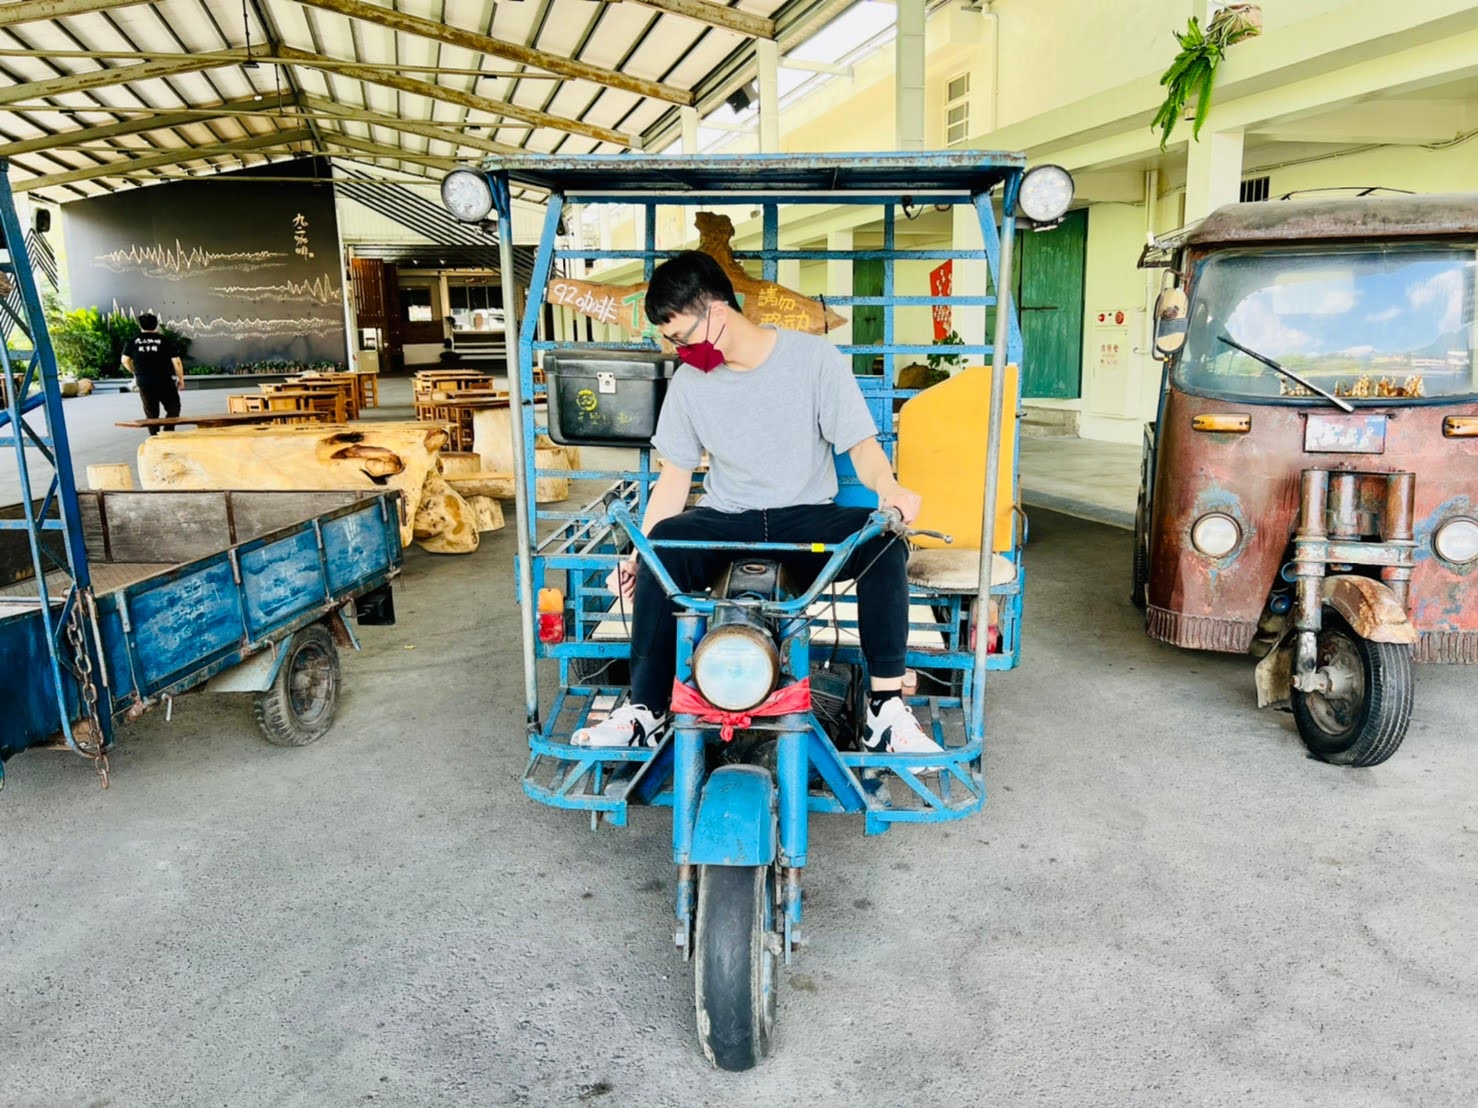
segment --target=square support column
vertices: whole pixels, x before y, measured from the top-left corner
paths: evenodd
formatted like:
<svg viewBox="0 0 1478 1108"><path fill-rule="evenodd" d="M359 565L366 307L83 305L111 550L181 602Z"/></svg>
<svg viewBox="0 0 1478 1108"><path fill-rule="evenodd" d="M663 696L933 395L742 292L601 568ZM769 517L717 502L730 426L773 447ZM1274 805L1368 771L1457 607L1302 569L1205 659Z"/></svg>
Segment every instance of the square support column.
<svg viewBox="0 0 1478 1108"><path fill-rule="evenodd" d="M1221 206L1239 201L1242 171L1244 136L1242 130L1203 132L1202 138L1189 144L1187 160L1185 223L1203 218Z"/></svg>
<svg viewBox="0 0 1478 1108"><path fill-rule="evenodd" d="M759 149L761 153L776 153L780 151L780 142L778 76L778 45L774 40L760 39L755 41L757 68L759 131Z"/></svg>
<svg viewBox="0 0 1478 1108"><path fill-rule="evenodd" d="M984 260L954 259L952 267L953 272L952 287L954 295L985 295L992 292L988 263ZM993 334L987 333L987 311L985 307L956 305L951 310L951 327L968 345L986 344L993 341ZM984 245L978 216L970 203L959 203L951 209L953 226L952 245L955 250L982 250ZM975 364L982 359L972 354L965 364Z"/></svg>
<svg viewBox="0 0 1478 1108"><path fill-rule="evenodd" d="M895 105L896 149L901 151L925 149L926 0L896 0L895 81L896 96Z"/></svg>
<svg viewBox="0 0 1478 1108"><path fill-rule="evenodd" d="M683 107L679 109L681 126L681 148L683 154L692 155L699 153L698 141L699 115L696 108L690 107Z"/></svg>
<svg viewBox="0 0 1478 1108"><path fill-rule="evenodd" d="M853 262L849 259L827 259L826 290L828 296L851 296L853 292ZM829 232L827 236L827 250L854 250L854 232L850 229ZM848 322L831 331L828 337L836 344L846 344L852 342L851 308L840 312L847 317Z"/></svg>

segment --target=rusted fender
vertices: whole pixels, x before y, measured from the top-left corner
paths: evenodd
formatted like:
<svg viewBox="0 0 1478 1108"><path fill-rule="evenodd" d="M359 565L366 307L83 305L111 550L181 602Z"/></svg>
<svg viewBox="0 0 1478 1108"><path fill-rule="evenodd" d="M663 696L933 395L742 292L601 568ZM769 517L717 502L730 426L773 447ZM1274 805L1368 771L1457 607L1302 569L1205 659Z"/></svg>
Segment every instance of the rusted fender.
<svg viewBox="0 0 1478 1108"><path fill-rule="evenodd" d="M1323 599L1346 620L1357 635L1369 641L1415 645L1417 633L1406 612L1389 588L1381 582L1367 577L1352 575L1337 575L1326 578L1323 584Z"/></svg>

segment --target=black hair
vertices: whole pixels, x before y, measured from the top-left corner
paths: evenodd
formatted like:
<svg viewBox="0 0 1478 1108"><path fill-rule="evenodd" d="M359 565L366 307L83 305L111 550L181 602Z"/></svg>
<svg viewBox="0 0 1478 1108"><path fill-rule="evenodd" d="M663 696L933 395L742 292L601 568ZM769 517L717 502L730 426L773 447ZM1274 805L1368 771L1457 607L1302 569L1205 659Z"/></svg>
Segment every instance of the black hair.
<svg viewBox="0 0 1478 1108"><path fill-rule="evenodd" d="M152 331L156 329L158 325L158 316L150 312L146 312L138 315L138 321L140 328L144 331Z"/></svg>
<svg viewBox="0 0 1478 1108"><path fill-rule="evenodd" d="M715 302L724 302L737 311L742 310L729 277L714 258L700 251L684 251L664 262L655 269L646 292L645 308L648 319L655 325L662 327L678 314L697 314Z"/></svg>

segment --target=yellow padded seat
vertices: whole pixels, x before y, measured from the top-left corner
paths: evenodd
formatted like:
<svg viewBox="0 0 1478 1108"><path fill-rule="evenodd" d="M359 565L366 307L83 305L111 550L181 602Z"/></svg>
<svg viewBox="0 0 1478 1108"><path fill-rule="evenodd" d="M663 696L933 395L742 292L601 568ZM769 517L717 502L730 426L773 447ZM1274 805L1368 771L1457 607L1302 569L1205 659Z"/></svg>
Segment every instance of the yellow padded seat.
<svg viewBox="0 0 1478 1108"><path fill-rule="evenodd" d="M987 365L967 368L905 402L899 414L896 465L899 482L922 497L922 511L914 526L950 534L954 539L953 550L979 550L985 485L985 461L992 368ZM994 545L996 552L1014 548L1015 462L1018 398L1018 368L1011 364L1006 371ZM920 538L919 547L942 546L940 541Z"/></svg>

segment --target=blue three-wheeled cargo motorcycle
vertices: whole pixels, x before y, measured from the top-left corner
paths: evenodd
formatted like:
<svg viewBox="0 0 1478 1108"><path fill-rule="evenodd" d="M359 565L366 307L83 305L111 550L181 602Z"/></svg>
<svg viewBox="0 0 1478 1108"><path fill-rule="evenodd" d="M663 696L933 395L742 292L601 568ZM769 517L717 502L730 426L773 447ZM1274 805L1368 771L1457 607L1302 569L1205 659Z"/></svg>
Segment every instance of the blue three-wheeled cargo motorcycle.
<svg viewBox="0 0 1478 1108"><path fill-rule="evenodd" d="M961 819L983 806L986 673L1016 666L1020 649L1023 527L1016 522L1015 433L1020 336L1007 294L1018 213L1046 223L1061 217L1071 199L1071 178L1054 166L1028 175L1018 154L948 153L772 157L519 156L452 173L442 187L452 214L475 223L495 209L502 228L512 227L511 189L540 190L549 196L543 234L527 290L516 288L512 242L500 234L505 306L526 292L526 311L508 313L511 391L518 500L517 585L524 618L523 662L530 757L523 784L529 797L621 827L631 805L671 806L676 877L676 945L694 964L698 1036L707 1056L722 1069L747 1069L767 1053L773 1038L780 967L801 943L802 885L812 813L859 814L869 835L895 825ZM937 352L906 319L945 306L978 322L955 353L991 365L975 418L974 447L961 453L951 480L978 491L970 520L947 546L912 557L908 664L919 679L909 701L944 749L942 754L871 753L857 742L858 701L866 684L851 586L834 579L853 549L881 535L908 541L902 521L876 510L860 532L835 545L745 544L717 585L702 595L682 595L661 565L661 548L639 526L657 470L648 448L665 378L673 370L641 316L640 286L624 297L579 280L580 262L639 262L644 275L683 243L658 243L663 208L758 208L757 249L732 251L728 259L774 290L783 262L867 263L882 275L879 294L826 297L820 308L867 310L873 325L839 347L864 371L858 378L885 449L894 456L894 404L915 395L896 381L904 362ZM572 733L622 702L630 644L625 612L604 585L616 563L634 548L677 604L679 625L674 728L657 749L572 746ZM646 241L637 249L600 251L561 246L568 205L625 204L640 213ZM877 208L876 246L804 250L795 205ZM974 207L982 238L980 248L900 249L894 220L959 204ZM581 509L554 511L537 505L537 482L553 475L606 482ZM621 462L562 473L538 467L544 433L564 443L624 448L585 454ZM924 267L950 260L980 277L958 294L902 291L902 268L921 286ZM804 587L789 584L778 563L795 550L829 555L820 574ZM549 302L603 317L602 335L630 340L572 344L576 313L551 318ZM765 310L794 308L798 294L783 289L744 306L752 320L786 322ZM855 480L839 458L840 503L878 506ZM553 697L540 695L538 659L558 661Z"/></svg>

